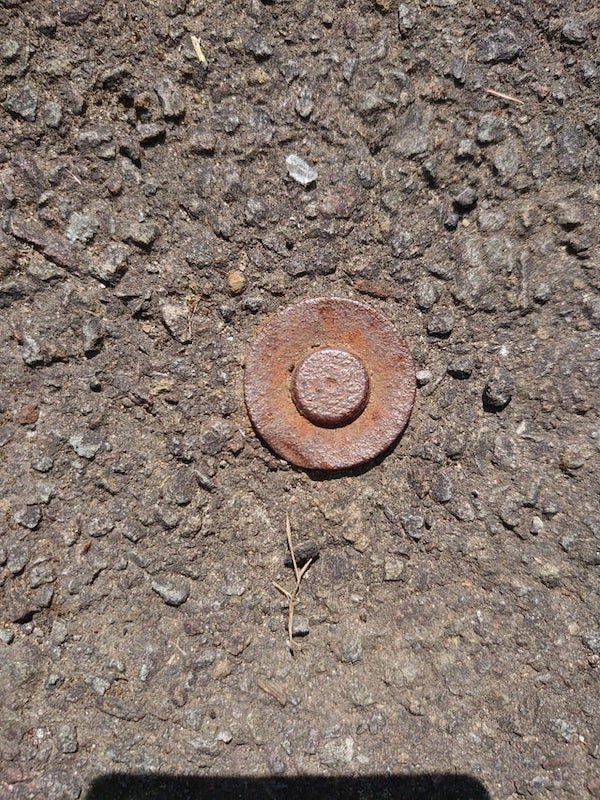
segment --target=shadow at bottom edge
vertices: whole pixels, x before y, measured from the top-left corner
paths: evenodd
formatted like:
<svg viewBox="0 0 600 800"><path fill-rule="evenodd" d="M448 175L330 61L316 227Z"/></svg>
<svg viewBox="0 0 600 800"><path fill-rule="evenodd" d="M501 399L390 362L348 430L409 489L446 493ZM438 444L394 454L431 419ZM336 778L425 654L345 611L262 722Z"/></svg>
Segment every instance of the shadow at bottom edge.
<svg viewBox="0 0 600 800"><path fill-rule="evenodd" d="M83 800L206 800L302 800L317 800L322 797L331 800L491 800L489 793L479 780L463 774L449 774L377 775L366 777L325 777L309 776L287 777L231 777L154 774L115 774L97 777Z"/></svg>

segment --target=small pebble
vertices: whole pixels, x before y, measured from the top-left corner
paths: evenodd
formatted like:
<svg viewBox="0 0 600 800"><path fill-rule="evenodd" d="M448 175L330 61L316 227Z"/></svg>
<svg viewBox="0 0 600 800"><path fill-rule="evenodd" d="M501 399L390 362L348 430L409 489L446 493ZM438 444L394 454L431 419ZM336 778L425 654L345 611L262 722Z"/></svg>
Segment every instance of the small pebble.
<svg viewBox="0 0 600 800"><path fill-rule="evenodd" d="M568 18L563 25L562 30L562 35L565 40L573 44L582 44L588 39L588 31L586 23L583 18L577 16L573 16Z"/></svg>
<svg viewBox="0 0 600 800"><path fill-rule="evenodd" d="M309 559L316 560L319 556L319 546L315 541L309 540L295 545L294 550L297 566L302 567ZM290 569L293 565L291 554L287 551L284 561L284 565Z"/></svg>
<svg viewBox="0 0 600 800"><path fill-rule="evenodd" d="M236 295L243 292L247 283L246 278L243 272L239 270L231 270L227 276L227 283L229 290L232 295Z"/></svg>
<svg viewBox="0 0 600 800"><path fill-rule="evenodd" d="M446 473L441 472L433 479L431 490L431 497L437 502L442 504L447 502L452 498L454 485L451 477Z"/></svg>
<svg viewBox="0 0 600 800"><path fill-rule="evenodd" d="M177 118L182 116L185 112L185 103L175 84L169 78L165 77L157 82L155 86L155 90L159 98L162 108L163 114L165 118Z"/></svg>
<svg viewBox="0 0 600 800"><path fill-rule="evenodd" d="M462 356L454 359L448 364L447 371L450 376L459 379L466 379L470 377L473 371L474 367L473 359L469 356Z"/></svg>
<svg viewBox="0 0 600 800"><path fill-rule="evenodd" d="M258 34L254 34L245 42L245 51L253 55L255 59L260 61L268 59L272 55L273 51L266 39Z"/></svg>
<svg viewBox="0 0 600 800"><path fill-rule="evenodd" d="M485 408L496 411L501 410L509 403L512 397L513 387L513 379L509 372L502 368L496 367L492 372L483 390L483 403Z"/></svg>
<svg viewBox="0 0 600 800"><path fill-rule="evenodd" d="M414 3L400 3L398 7L398 24L400 33L402 37L408 36L416 24L417 16L417 9Z"/></svg>
<svg viewBox="0 0 600 800"><path fill-rule="evenodd" d="M433 312L427 321L427 331L431 336L442 337L448 337L454 328L454 315L450 309L438 309Z"/></svg>
<svg viewBox="0 0 600 800"><path fill-rule="evenodd" d="M90 431L73 434L69 439L69 443L75 451L77 455L88 460L92 460L102 448L103 442L96 434Z"/></svg>
<svg viewBox="0 0 600 800"><path fill-rule="evenodd" d="M423 311L427 311L438 301L440 294L439 284L430 280L421 280L417 286L415 296L415 301L418 308Z"/></svg>
<svg viewBox="0 0 600 800"><path fill-rule="evenodd" d="M393 557L387 557L384 562L384 580L388 582L392 582L401 580L404 571L405 563L404 559Z"/></svg>
<svg viewBox="0 0 600 800"><path fill-rule="evenodd" d="M423 386L430 382L433 376L432 372L428 369L425 369L417 371L416 376L417 386Z"/></svg>
<svg viewBox="0 0 600 800"><path fill-rule="evenodd" d="M31 461L31 467L38 472L42 473L46 473L50 471L53 467L54 463L53 459L47 455L41 454L43 455L34 456Z"/></svg>
<svg viewBox="0 0 600 800"><path fill-rule="evenodd" d="M465 211L470 210L476 205L478 198L477 192L471 187L467 187L454 196L454 204L460 209Z"/></svg>
<svg viewBox="0 0 600 800"><path fill-rule="evenodd" d="M540 517L534 516L531 521L530 528L530 534L538 536L543 530L544 524Z"/></svg>
<svg viewBox="0 0 600 800"><path fill-rule="evenodd" d="M35 424L37 422L39 415L39 411L38 407L32 404L27 404L18 409L15 419L18 424L25 425Z"/></svg>
<svg viewBox="0 0 600 800"><path fill-rule="evenodd" d="M510 62L519 55L522 49L520 44L515 34L511 31L507 29L500 29L480 41L477 48L476 55L478 61L484 63Z"/></svg>
<svg viewBox="0 0 600 800"><path fill-rule="evenodd" d="M38 103L38 97L34 90L28 86L24 86L11 94L4 105L5 109L11 113L29 122L34 122L36 118L37 107Z"/></svg>
<svg viewBox="0 0 600 800"><path fill-rule="evenodd" d="M158 580L154 580L151 585L152 590L157 593L166 604L175 607L182 605L189 598L189 588L182 583L177 583Z"/></svg>
<svg viewBox="0 0 600 800"><path fill-rule="evenodd" d="M489 144L502 141L506 135L506 124L503 119L491 113L485 113L479 120L476 133L476 139L481 144Z"/></svg>
<svg viewBox="0 0 600 800"><path fill-rule="evenodd" d="M32 505L30 506L24 506L16 511L13 516L14 520L20 525L30 530L35 530L39 524L42 518L42 513L38 505Z"/></svg>
<svg viewBox="0 0 600 800"><path fill-rule="evenodd" d="M306 161L296 154L291 154L286 157L286 164L288 173L295 181L303 186L307 186L316 181L318 176L317 170L309 165Z"/></svg>
<svg viewBox="0 0 600 800"><path fill-rule="evenodd" d="M14 634L11 630L4 628L0 628L0 642L3 642L5 644L11 644L14 639Z"/></svg>
<svg viewBox="0 0 600 800"><path fill-rule="evenodd" d="M292 629L292 635L295 637L300 637L308 635L309 631L309 621L307 617L301 616L294 616L293 624Z"/></svg>

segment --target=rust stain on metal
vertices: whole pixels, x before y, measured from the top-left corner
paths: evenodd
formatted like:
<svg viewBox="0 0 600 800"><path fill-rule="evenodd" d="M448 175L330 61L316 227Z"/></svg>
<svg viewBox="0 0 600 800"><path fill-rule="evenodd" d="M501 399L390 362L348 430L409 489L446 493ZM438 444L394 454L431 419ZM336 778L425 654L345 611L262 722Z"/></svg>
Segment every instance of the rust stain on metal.
<svg viewBox="0 0 600 800"><path fill-rule="evenodd" d="M339 298L319 298L299 302L283 310L268 322L252 344L246 363L244 391L248 413L257 432L272 449L291 463L307 469L334 470L344 469L367 462L385 450L401 435L408 421L414 400L416 383L414 365L406 343L387 319L363 303Z"/></svg>

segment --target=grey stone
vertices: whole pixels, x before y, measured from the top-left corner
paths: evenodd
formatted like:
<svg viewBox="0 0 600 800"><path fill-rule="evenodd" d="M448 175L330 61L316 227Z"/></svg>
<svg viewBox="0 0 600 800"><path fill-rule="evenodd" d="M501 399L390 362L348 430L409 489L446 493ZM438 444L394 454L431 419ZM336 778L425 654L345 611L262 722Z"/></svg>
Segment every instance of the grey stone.
<svg viewBox="0 0 600 800"><path fill-rule="evenodd" d="M434 310L427 320L427 331L429 335L442 338L450 335L454 327L454 314L450 309L444 308Z"/></svg>
<svg viewBox="0 0 600 800"><path fill-rule="evenodd" d="M532 535L536 536L543 532L544 526L543 520L538 516L533 516L530 526L529 530Z"/></svg>
<svg viewBox="0 0 600 800"><path fill-rule="evenodd" d="M188 136L190 150L194 153L209 154L214 152L217 142L216 135L211 131L199 126L195 126L190 129Z"/></svg>
<svg viewBox="0 0 600 800"><path fill-rule="evenodd" d="M386 726L387 722L386 716L383 711L378 710L373 713L368 723L368 727L369 731L372 735L376 735L382 732Z"/></svg>
<svg viewBox="0 0 600 800"><path fill-rule="evenodd" d="M216 121L216 125L217 129L222 130L231 135L237 130L240 125L241 121L237 111L233 108L223 108L218 113Z"/></svg>
<svg viewBox="0 0 600 800"><path fill-rule="evenodd" d="M53 645L58 646L62 645L68 639L68 629L64 620L56 619L52 624L50 635L50 640Z"/></svg>
<svg viewBox="0 0 600 800"><path fill-rule="evenodd" d="M460 220L460 216L454 212L449 214L444 221L444 227L448 230L452 231L456 229Z"/></svg>
<svg viewBox="0 0 600 800"><path fill-rule="evenodd" d="M139 142L144 146L148 146L155 143L165 135L165 125L158 123L141 123L136 126L136 131Z"/></svg>
<svg viewBox="0 0 600 800"><path fill-rule="evenodd" d="M115 285L125 273L127 269L128 248L122 244L114 243L108 246L103 253L89 264L88 268L89 274L106 285Z"/></svg>
<svg viewBox="0 0 600 800"><path fill-rule="evenodd" d="M0 59L6 63L10 63L15 60L21 51L21 45L17 40L10 38L5 38L0 44Z"/></svg>
<svg viewBox="0 0 600 800"><path fill-rule="evenodd" d="M384 561L384 580L390 582L398 581L402 580L405 567L405 561L404 559L392 556L387 556Z"/></svg>
<svg viewBox="0 0 600 800"><path fill-rule="evenodd" d="M471 187L467 187L454 196L454 202L459 209L467 211L473 208L477 202L478 196L476 191Z"/></svg>
<svg viewBox="0 0 600 800"><path fill-rule="evenodd" d="M39 506L33 505L24 506L16 510L13 515L14 520L20 525L30 530L35 530L41 522L42 516L42 512Z"/></svg>
<svg viewBox="0 0 600 800"><path fill-rule="evenodd" d="M462 522L472 522L475 518L475 511L473 505L467 497L459 496L451 501L447 507L450 514L456 519Z"/></svg>
<svg viewBox="0 0 600 800"><path fill-rule="evenodd" d="M313 92L309 85L304 85L300 90L296 101L295 108L298 115L306 120L310 116L314 107L313 96Z"/></svg>
<svg viewBox="0 0 600 800"><path fill-rule="evenodd" d="M52 769L48 769L44 774L39 783L40 793L44 800L76 800L81 797L82 787L82 782L72 770Z"/></svg>
<svg viewBox="0 0 600 800"><path fill-rule="evenodd" d="M85 431L73 434L69 439L69 443L75 451L77 455L88 460L92 460L103 447L104 441L99 435L92 431Z"/></svg>
<svg viewBox="0 0 600 800"><path fill-rule="evenodd" d="M473 140L469 139L463 139L459 142L456 153L457 158L474 158L475 154L475 149Z"/></svg>
<svg viewBox="0 0 600 800"><path fill-rule="evenodd" d="M350 638L352 639L342 641L337 649L338 659L343 663L352 664L357 663L362 660L363 648L361 640L357 638Z"/></svg>
<svg viewBox="0 0 600 800"><path fill-rule="evenodd" d="M391 144L392 150L406 157L416 156L428 152L430 141L430 127L433 116L432 107L421 104L415 103L402 116L398 124L398 133L392 140Z"/></svg>
<svg viewBox="0 0 600 800"><path fill-rule="evenodd" d="M72 242L81 242L86 244L92 241L99 227L99 219L93 214L88 214L75 212L71 217L65 232L67 239Z"/></svg>
<svg viewBox="0 0 600 800"><path fill-rule="evenodd" d="M250 197L246 204L244 217L247 223L251 225L263 226L266 222L268 211L268 205L262 198L256 197Z"/></svg>
<svg viewBox="0 0 600 800"><path fill-rule="evenodd" d="M190 315L190 310L188 306L184 304L168 302L163 302L160 307L160 312L162 321L165 327L171 336L182 344L188 343L192 341L189 323Z"/></svg>
<svg viewBox="0 0 600 800"><path fill-rule="evenodd" d="M596 630L586 634L582 637L582 641L585 647L586 647L593 653L600 656L600 630Z"/></svg>
<svg viewBox="0 0 600 800"><path fill-rule="evenodd" d="M258 60L266 60L271 56L273 52L272 48L264 37L257 33L251 36L245 43L245 51L253 55Z"/></svg>
<svg viewBox="0 0 600 800"><path fill-rule="evenodd" d="M431 280L422 279L417 286L415 294L415 299L417 307L423 311L428 311L439 299L441 292L439 284Z"/></svg>
<svg viewBox="0 0 600 800"><path fill-rule="evenodd" d="M431 489L431 496L437 503L445 503L451 500L453 496L454 486L453 480L450 474L446 472L440 472L433 478Z"/></svg>
<svg viewBox="0 0 600 800"><path fill-rule="evenodd" d="M62 107L57 101L47 101L42 108L42 116L45 123L50 129L59 129L63 116Z"/></svg>
<svg viewBox="0 0 600 800"><path fill-rule="evenodd" d="M576 176L581 171L583 160L583 154L586 142L586 135L582 126L576 125L565 125L557 136L558 164L560 171L566 175L572 177Z"/></svg>
<svg viewBox="0 0 600 800"><path fill-rule="evenodd" d="M560 569L558 565L551 562L544 562L537 567L537 575L542 583L549 588L558 588L561 584L561 578L562 578Z"/></svg>
<svg viewBox="0 0 600 800"><path fill-rule="evenodd" d="M425 520L422 514L418 512L412 513L404 513L400 515L400 522L404 531L409 537L415 541L419 541L422 537L423 533L423 528Z"/></svg>
<svg viewBox="0 0 600 800"><path fill-rule="evenodd" d="M354 755L354 740L350 737L332 739L325 742L318 755L322 765L336 772L347 769L352 762Z"/></svg>
<svg viewBox="0 0 600 800"><path fill-rule="evenodd" d="M555 718L550 720L550 728L558 742L571 743L579 733L575 724L561 718Z"/></svg>
<svg viewBox="0 0 600 800"><path fill-rule="evenodd" d="M498 515L502 522L505 526L512 529L518 526L522 518L522 499L514 494L508 493L500 502L498 508Z"/></svg>
<svg viewBox="0 0 600 800"><path fill-rule="evenodd" d="M505 433L498 433L494 440L491 459L494 464L502 469L510 471L514 470L518 465L518 452L516 440L512 437Z"/></svg>
<svg viewBox="0 0 600 800"><path fill-rule="evenodd" d="M26 85L10 94L3 107L11 113L29 122L35 122L38 103L38 94L29 86Z"/></svg>
<svg viewBox="0 0 600 800"><path fill-rule="evenodd" d="M570 16L564 23L561 30L562 36L565 40L573 44L584 44L588 37L588 29L586 21L583 17L577 16Z"/></svg>
<svg viewBox="0 0 600 800"><path fill-rule="evenodd" d="M58 726L56 733L60 751L64 754L69 754L77 752L78 748L77 729L75 725L65 723Z"/></svg>
<svg viewBox="0 0 600 800"><path fill-rule="evenodd" d="M314 541L310 540L308 541L300 542L294 546L294 553L297 566L300 567L304 566L309 560L315 561L319 556L319 545ZM293 567L291 555L288 550L285 556L284 561L284 565L289 568Z"/></svg>
<svg viewBox="0 0 600 800"><path fill-rule="evenodd" d="M416 380L418 386L423 386L430 382L433 378L433 374L430 370L426 369L416 371Z"/></svg>
<svg viewBox="0 0 600 800"><path fill-rule="evenodd" d="M125 521L117 526L118 531L129 540L135 543L141 540L147 535L147 531L141 524L134 521Z"/></svg>
<svg viewBox="0 0 600 800"><path fill-rule="evenodd" d="M107 535L114 529L115 525L114 521L110 517L100 514L93 514L85 520L83 527L83 532L88 536L92 538L101 538Z"/></svg>
<svg viewBox="0 0 600 800"><path fill-rule="evenodd" d="M182 506L189 505L192 501L197 493L198 489L198 483L192 470L185 467L181 467L172 475L165 486L165 497L171 502L177 505Z"/></svg>
<svg viewBox="0 0 600 800"><path fill-rule="evenodd" d="M149 248L158 236L159 232L158 228L153 222L131 222L125 229L123 235L123 240L137 245L144 248Z"/></svg>
<svg viewBox="0 0 600 800"><path fill-rule="evenodd" d="M317 180L318 174L317 170L309 165L306 161L296 154L291 154L286 157L286 164L288 173L295 181L303 186L307 186L313 183Z"/></svg>
<svg viewBox="0 0 600 800"><path fill-rule="evenodd" d="M480 118L478 122L476 134L476 140L481 144L488 144L500 142L505 138L507 129L506 122L501 118L492 113L485 113Z"/></svg>
<svg viewBox="0 0 600 800"><path fill-rule="evenodd" d="M223 587L223 592L226 596L233 597L240 597L245 593L247 586L243 578L233 569L227 569L225 572Z"/></svg>
<svg viewBox="0 0 600 800"><path fill-rule="evenodd" d="M189 586L181 580L169 580L157 579L152 582L151 587L154 592L158 594L167 605L177 607L185 603L188 598L190 593Z"/></svg>
<svg viewBox="0 0 600 800"><path fill-rule="evenodd" d="M185 103L178 89L170 78L164 77L157 82L155 86L155 90L159 98L164 116L166 118L180 118L185 112Z"/></svg>
<svg viewBox="0 0 600 800"><path fill-rule="evenodd" d="M516 35L511 31L507 29L500 29L485 38L477 45L476 56L478 61L485 63L510 62L522 52L522 47Z"/></svg>
<svg viewBox="0 0 600 800"><path fill-rule="evenodd" d="M49 260L62 267L73 268L75 264L73 249L71 243L63 236L53 233L50 229L34 220L25 217L14 211L10 219L10 227L14 236L40 249Z"/></svg>
<svg viewBox="0 0 600 800"><path fill-rule="evenodd" d="M84 353L88 356L92 356L98 353L102 349L103 339L103 329L102 322L95 316L90 316L85 319L82 324L82 329L83 347Z"/></svg>
<svg viewBox="0 0 600 800"><path fill-rule="evenodd" d="M466 379L470 377L474 369L474 362L472 357L468 355L454 357L448 365L447 370L448 374L457 379Z"/></svg>
<svg viewBox="0 0 600 800"><path fill-rule="evenodd" d="M400 33L404 37L410 34L416 23L417 19L417 7L411 3L400 3L398 7L398 24Z"/></svg>
<svg viewBox="0 0 600 800"><path fill-rule="evenodd" d="M9 572L13 575L18 575L23 571L29 560L29 552L23 545L13 545L9 550L7 555L6 566Z"/></svg>
<svg viewBox="0 0 600 800"><path fill-rule="evenodd" d="M34 367L43 365L49 363L49 358L47 353L36 339L32 336L28 334L23 334L22 343L20 350L22 359L28 366Z"/></svg>
<svg viewBox="0 0 600 800"><path fill-rule="evenodd" d="M493 164L498 176L500 183L506 183L517 174L522 162L522 154L520 149L513 140L509 140L499 145L493 156Z"/></svg>
<svg viewBox="0 0 600 800"><path fill-rule="evenodd" d="M201 436L200 441L200 449L203 454L212 456L217 455L224 450L228 442L232 437L234 432L232 426L224 420L218 420L211 425Z"/></svg>
<svg viewBox="0 0 600 800"><path fill-rule="evenodd" d="M511 400L514 387L514 382L511 375L506 369L499 367L495 367L492 371L487 381L483 391L483 399L484 407L490 410L498 411L503 409Z"/></svg>
<svg viewBox="0 0 600 800"><path fill-rule="evenodd" d="M307 617L299 615L295 615L294 617L292 629L292 636L297 637L301 637L305 636L309 634L309 621Z"/></svg>
<svg viewBox="0 0 600 800"><path fill-rule="evenodd" d="M0 627L0 642L6 645L10 645L14 640L14 634L10 629Z"/></svg>
<svg viewBox="0 0 600 800"><path fill-rule="evenodd" d="M44 561L43 563L34 564L29 571L29 584L30 588L37 588L41 586L53 583L57 579L53 569L52 563L48 561Z"/></svg>
<svg viewBox="0 0 600 800"><path fill-rule="evenodd" d="M102 145L112 141L113 135L112 129L106 125L96 125L96 126L80 131L77 137L77 143L80 150L87 151L95 149Z"/></svg>

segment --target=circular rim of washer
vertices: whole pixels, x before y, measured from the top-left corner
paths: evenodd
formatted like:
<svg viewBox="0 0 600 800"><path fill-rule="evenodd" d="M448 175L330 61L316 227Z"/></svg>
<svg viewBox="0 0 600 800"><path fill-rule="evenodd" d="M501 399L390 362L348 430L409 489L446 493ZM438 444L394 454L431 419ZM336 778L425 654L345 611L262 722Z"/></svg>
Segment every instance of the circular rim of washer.
<svg viewBox="0 0 600 800"><path fill-rule="evenodd" d="M292 464L308 470L343 470L366 463L388 449L402 434L409 420L416 392L415 367L407 344L387 318L366 304L346 298L324 297L300 301L281 310L265 324L252 343L245 363L244 396L249 416L257 433L273 451ZM338 427L320 427L309 421L298 411L290 391L292 375L296 365L312 351L325 347L342 348L361 360L368 372L370 389L368 402L361 414L351 423Z"/></svg>

